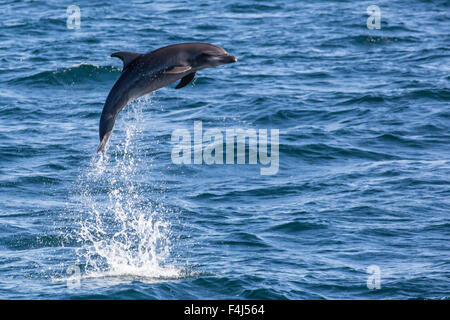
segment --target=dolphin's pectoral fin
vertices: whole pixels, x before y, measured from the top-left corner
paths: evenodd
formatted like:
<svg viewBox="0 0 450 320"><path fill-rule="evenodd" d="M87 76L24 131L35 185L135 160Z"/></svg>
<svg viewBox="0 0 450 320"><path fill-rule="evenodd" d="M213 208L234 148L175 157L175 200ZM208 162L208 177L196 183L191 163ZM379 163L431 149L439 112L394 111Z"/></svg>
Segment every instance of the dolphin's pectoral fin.
<svg viewBox="0 0 450 320"><path fill-rule="evenodd" d="M174 66L164 71L164 73L171 74L177 74L186 72L190 70L192 68L189 66Z"/></svg>
<svg viewBox="0 0 450 320"><path fill-rule="evenodd" d="M142 55L139 53L122 51L120 52L116 52L112 54L111 53L111 57L115 57L120 58L123 62L123 69L124 69L133 61L138 57Z"/></svg>
<svg viewBox="0 0 450 320"><path fill-rule="evenodd" d="M179 83L175 88L175 89L179 89L184 87L188 84L194 79L196 72L192 72L182 78Z"/></svg>

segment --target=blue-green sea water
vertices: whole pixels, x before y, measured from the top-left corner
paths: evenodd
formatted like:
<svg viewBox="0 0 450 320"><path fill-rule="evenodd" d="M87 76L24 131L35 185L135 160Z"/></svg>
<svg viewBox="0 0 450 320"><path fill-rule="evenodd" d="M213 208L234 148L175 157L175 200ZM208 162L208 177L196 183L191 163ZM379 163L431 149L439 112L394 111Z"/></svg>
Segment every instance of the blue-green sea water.
<svg viewBox="0 0 450 320"><path fill-rule="evenodd" d="M247 1L135 1L0 1L0 299L448 299L450 290L450 33L450 3L446 1ZM115 51L147 52L169 44L194 41L218 44L239 59L237 63L199 71L193 84L176 91L173 84L131 103L119 114L106 154L97 155L99 119L106 97L122 70L121 60L108 57ZM260 164L173 164L171 134L177 129L193 130L194 121L202 121L203 129L216 128L223 132L231 128L279 130L279 170L274 175L261 175ZM380 7L380 28L367 28L368 6ZM68 28L68 6L80 7L80 28Z"/></svg>

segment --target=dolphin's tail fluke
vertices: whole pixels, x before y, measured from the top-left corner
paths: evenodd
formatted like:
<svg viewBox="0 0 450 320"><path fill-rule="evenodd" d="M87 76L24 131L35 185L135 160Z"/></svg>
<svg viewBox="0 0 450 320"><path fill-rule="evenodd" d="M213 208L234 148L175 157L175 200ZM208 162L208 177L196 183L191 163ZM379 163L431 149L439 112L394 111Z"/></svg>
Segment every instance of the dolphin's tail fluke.
<svg viewBox="0 0 450 320"><path fill-rule="evenodd" d="M99 145L98 146L97 153L103 151L105 147L107 142L109 139L111 132L112 131L110 131L106 133L103 137Z"/></svg>
<svg viewBox="0 0 450 320"><path fill-rule="evenodd" d="M115 85L111 90L107 98L100 118L99 129L99 133L100 143L97 152L99 152L103 150L108 141L114 126L115 121L118 114L129 101L129 99L117 98L116 91L117 81Z"/></svg>
<svg viewBox="0 0 450 320"><path fill-rule="evenodd" d="M98 147L97 152L103 151L108 141L112 131L114 125L115 119L115 117L108 113L102 113L102 115L100 121L99 129L100 143Z"/></svg>
<svg viewBox="0 0 450 320"><path fill-rule="evenodd" d="M103 151L108 141L114 126L115 121L118 111L115 115L109 112L110 106L108 99L107 98L107 102L106 102L100 119L99 128L99 133L100 143L98 147L97 152Z"/></svg>

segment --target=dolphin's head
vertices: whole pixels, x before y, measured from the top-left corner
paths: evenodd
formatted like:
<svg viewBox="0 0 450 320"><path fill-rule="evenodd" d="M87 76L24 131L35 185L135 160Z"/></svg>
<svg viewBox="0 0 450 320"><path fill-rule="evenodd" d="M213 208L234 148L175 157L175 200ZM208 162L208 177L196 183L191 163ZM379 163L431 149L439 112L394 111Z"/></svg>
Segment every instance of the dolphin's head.
<svg viewBox="0 0 450 320"><path fill-rule="evenodd" d="M194 53L192 61L192 65L199 69L214 67L225 64L233 63L237 61L237 58L228 54L223 48L214 45L208 44L199 44Z"/></svg>

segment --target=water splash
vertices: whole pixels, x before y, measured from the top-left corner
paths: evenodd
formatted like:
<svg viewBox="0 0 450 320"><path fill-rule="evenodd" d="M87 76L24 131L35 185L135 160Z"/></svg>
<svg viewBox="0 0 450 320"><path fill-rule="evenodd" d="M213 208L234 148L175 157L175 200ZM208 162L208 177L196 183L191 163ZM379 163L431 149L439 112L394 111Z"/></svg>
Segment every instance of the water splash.
<svg viewBox="0 0 450 320"><path fill-rule="evenodd" d="M171 226L169 218L171 211L158 202L158 195L142 182L144 175L149 175L149 167L137 141L141 138L143 125L142 108L149 100L144 98L129 105L117 127L125 127L125 140L116 129L115 136L123 141L115 144L110 141L110 151L93 157L88 167L78 178L78 202L81 206L78 231L76 235L82 246L77 251L78 264L84 265L85 277L111 276L116 277L136 277L150 279L178 278L181 271L171 263Z"/></svg>

